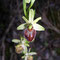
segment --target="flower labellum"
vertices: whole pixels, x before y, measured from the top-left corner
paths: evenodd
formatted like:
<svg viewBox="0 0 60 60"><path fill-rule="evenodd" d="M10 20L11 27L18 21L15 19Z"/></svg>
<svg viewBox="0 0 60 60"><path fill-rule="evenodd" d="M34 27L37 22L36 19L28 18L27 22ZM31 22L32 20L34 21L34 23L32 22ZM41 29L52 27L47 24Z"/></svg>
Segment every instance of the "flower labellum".
<svg viewBox="0 0 60 60"><path fill-rule="evenodd" d="M30 29L26 28L24 31L24 35L27 40L31 42L32 41L35 39L36 34L36 30L32 29L34 28Z"/></svg>
<svg viewBox="0 0 60 60"><path fill-rule="evenodd" d="M16 47L15 45L15 50L17 54L23 53L21 52L25 49L21 46L23 45L17 45Z"/></svg>
<svg viewBox="0 0 60 60"><path fill-rule="evenodd" d="M27 60L33 60L33 56L28 56Z"/></svg>

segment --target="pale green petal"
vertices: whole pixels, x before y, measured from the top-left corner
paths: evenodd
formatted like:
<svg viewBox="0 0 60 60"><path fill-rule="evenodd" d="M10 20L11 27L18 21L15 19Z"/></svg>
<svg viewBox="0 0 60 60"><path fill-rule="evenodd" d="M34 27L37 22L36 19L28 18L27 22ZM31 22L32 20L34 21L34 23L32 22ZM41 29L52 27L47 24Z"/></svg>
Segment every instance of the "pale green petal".
<svg viewBox="0 0 60 60"><path fill-rule="evenodd" d="M21 41L17 39L13 39L12 42L17 43L19 43Z"/></svg>
<svg viewBox="0 0 60 60"><path fill-rule="evenodd" d="M29 55L36 55L38 53L34 52L30 52Z"/></svg>
<svg viewBox="0 0 60 60"><path fill-rule="evenodd" d="M30 3L31 0L25 0L26 3Z"/></svg>
<svg viewBox="0 0 60 60"><path fill-rule="evenodd" d="M28 21L24 16L22 17L25 22L28 23Z"/></svg>
<svg viewBox="0 0 60 60"><path fill-rule="evenodd" d="M44 31L45 29L45 28L38 24L33 24L33 28L38 31Z"/></svg>
<svg viewBox="0 0 60 60"><path fill-rule="evenodd" d="M26 23L22 24L17 27L17 30L22 30L26 27L25 26Z"/></svg>
<svg viewBox="0 0 60 60"><path fill-rule="evenodd" d="M41 17L39 17L33 21L33 24L36 24L40 19L41 21Z"/></svg>
<svg viewBox="0 0 60 60"><path fill-rule="evenodd" d="M32 9L30 9L29 14L29 22L32 22L34 19L34 12L36 12Z"/></svg>

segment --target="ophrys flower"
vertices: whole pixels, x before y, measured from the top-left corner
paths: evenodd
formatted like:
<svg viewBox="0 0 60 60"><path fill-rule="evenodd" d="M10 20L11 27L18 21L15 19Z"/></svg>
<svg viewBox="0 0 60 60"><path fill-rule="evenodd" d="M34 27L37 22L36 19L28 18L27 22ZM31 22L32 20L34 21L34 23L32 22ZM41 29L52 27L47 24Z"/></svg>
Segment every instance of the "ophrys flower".
<svg viewBox="0 0 60 60"><path fill-rule="evenodd" d="M24 36L28 39L26 40L31 41L35 38L36 34L36 31L44 31L45 29L45 28L38 24L37 23L40 19L41 21L41 17L38 17L38 18L34 20L35 11L32 9L30 9L29 14L29 19L28 19L25 17L24 16L22 17L26 23L22 24L17 27L17 30L23 30L24 28Z"/></svg>

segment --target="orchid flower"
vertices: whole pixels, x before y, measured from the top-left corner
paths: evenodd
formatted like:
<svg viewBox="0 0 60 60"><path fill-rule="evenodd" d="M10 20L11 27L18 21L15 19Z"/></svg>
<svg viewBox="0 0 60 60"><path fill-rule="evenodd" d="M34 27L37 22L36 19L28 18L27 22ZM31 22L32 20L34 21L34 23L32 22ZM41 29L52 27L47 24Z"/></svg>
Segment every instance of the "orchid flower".
<svg viewBox="0 0 60 60"><path fill-rule="evenodd" d="M25 19L27 18L23 16L22 18L23 18L26 23L24 23L18 26L17 29L18 30L24 30L24 35L27 40L31 42L32 41L34 40L36 35L36 31L44 31L46 29L37 23L40 19L41 21L41 17L38 17L38 18L34 20L35 11L32 9L30 9L29 14L29 19Z"/></svg>
<svg viewBox="0 0 60 60"><path fill-rule="evenodd" d="M24 60L28 60L29 56L33 57L32 56L32 55L36 55L38 53L34 52L29 52L31 51L27 52L24 56L21 57L24 58L26 59Z"/></svg>
<svg viewBox="0 0 60 60"><path fill-rule="evenodd" d="M13 39L12 42L17 43L19 44L15 46L15 49L16 53L20 54L20 53L24 52L22 53L26 53L27 51L27 47L29 47L29 43L26 39L21 37L21 40L17 39Z"/></svg>

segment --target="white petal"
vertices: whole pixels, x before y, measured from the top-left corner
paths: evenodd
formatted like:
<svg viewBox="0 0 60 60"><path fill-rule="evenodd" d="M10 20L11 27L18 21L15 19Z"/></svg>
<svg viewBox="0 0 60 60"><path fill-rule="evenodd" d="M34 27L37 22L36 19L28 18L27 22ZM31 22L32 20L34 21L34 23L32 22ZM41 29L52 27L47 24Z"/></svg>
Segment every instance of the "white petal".
<svg viewBox="0 0 60 60"><path fill-rule="evenodd" d="M17 27L17 30L22 30L26 27L25 26L26 23L22 24Z"/></svg>
<svg viewBox="0 0 60 60"><path fill-rule="evenodd" d="M33 24L33 28L38 31L44 31L45 29L45 28L38 24Z"/></svg>

